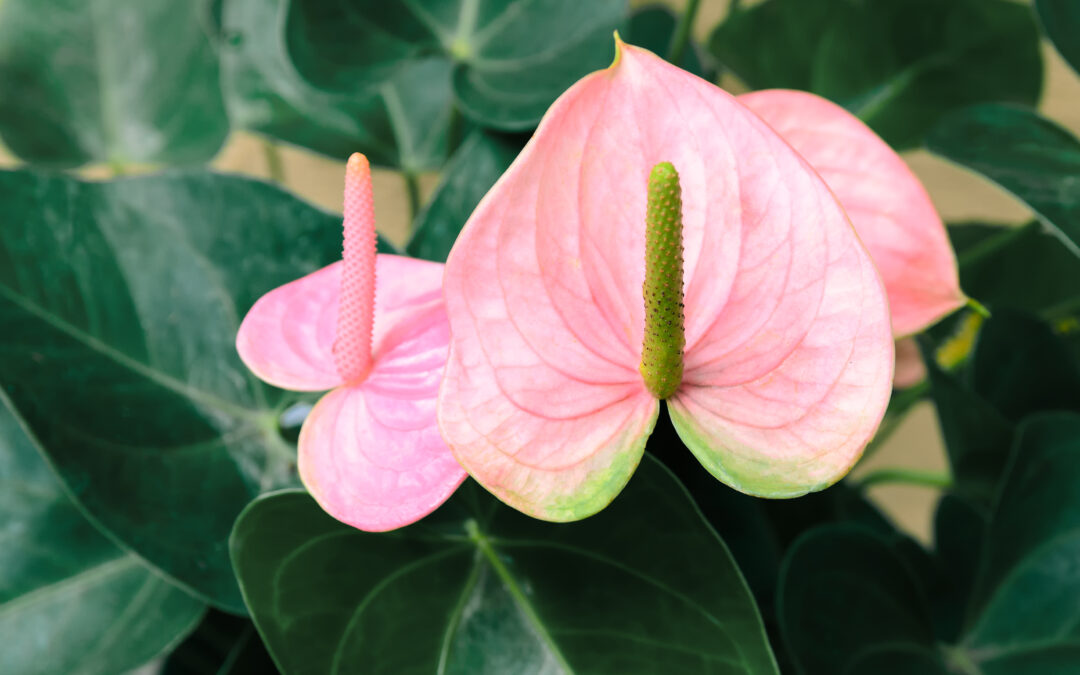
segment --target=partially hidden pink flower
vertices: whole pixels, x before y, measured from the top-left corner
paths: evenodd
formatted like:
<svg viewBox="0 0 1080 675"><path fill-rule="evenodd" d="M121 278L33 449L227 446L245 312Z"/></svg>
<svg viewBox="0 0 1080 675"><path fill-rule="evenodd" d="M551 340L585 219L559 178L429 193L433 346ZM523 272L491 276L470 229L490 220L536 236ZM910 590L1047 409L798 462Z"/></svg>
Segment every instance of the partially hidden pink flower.
<svg viewBox="0 0 1080 675"><path fill-rule="evenodd" d="M968 302L959 286L957 261L944 226L924 187L900 156L859 119L835 103L804 91L766 90L741 95L736 99L763 119L809 162L835 194L880 272L888 294L894 335L898 338L917 333Z"/></svg>
<svg viewBox="0 0 1080 675"><path fill-rule="evenodd" d="M762 120L724 91L667 63L647 51L620 43L615 64L580 81L555 102L527 147L479 205L457 241L446 266L445 295L453 337L438 408L440 429L462 466L497 497L530 515L551 520L575 520L600 510L621 490L637 466L664 397L677 432L703 465L720 480L746 493L770 497L791 497L829 486L849 471L881 420L892 386L893 346L887 297L878 273L836 198L812 167ZM672 390L661 395L646 381L648 344L665 331L652 306L657 287L645 264L663 275L678 267L681 340L664 338L666 345L682 346ZM654 227L654 211L663 215L681 189L681 242L650 238L674 230ZM653 180L662 164L678 176L675 192L661 175L653 195ZM670 310L679 304L666 296L658 303Z"/></svg>
<svg viewBox="0 0 1080 675"><path fill-rule="evenodd" d="M922 330L969 301L959 287L957 261L944 226L924 187L899 155L858 118L836 104L805 91L767 90L741 95L737 100L760 116L815 168L839 200L880 272L889 297L893 331L897 339L894 384L897 388L911 387L925 378L926 370L914 341L906 337Z"/></svg>
<svg viewBox="0 0 1080 675"><path fill-rule="evenodd" d="M299 391L332 390L318 401L303 424L298 443L298 463L301 480L320 505L333 517L363 530L382 531L412 523L441 505L466 477L438 432L435 414L437 392L447 356L449 329L441 292L443 265L389 254L377 254L370 167L364 155L354 154L346 165L343 260L273 290L257 301L240 325L236 346L243 361L260 379L278 387Z"/></svg>

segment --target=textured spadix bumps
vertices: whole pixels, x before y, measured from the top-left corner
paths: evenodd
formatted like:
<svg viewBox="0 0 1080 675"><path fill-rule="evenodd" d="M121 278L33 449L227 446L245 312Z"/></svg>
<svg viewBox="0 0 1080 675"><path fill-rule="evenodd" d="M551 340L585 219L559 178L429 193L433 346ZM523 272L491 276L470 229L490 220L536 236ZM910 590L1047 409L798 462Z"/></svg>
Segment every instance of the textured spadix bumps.
<svg viewBox="0 0 1080 675"><path fill-rule="evenodd" d="M534 516L554 520L576 520L602 509L624 486L637 464L660 407L639 371L645 326L646 188L652 167L669 161L681 178L685 345L681 383L667 400L673 422L687 445L714 475L743 492L772 497L794 496L831 485L850 469L881 419L891 387L893 351L887 300L878 274L835 197L815 171L764 122L726 93L640 49L623 45L613 67L580 80L552 106L527 148L476 209L453 249L446 268L445 295L452 332L450 355L439 399L439 426L461 465L502 500Z"/></svg>
<svg viewBox="0 0 1080 675"><path fill-rule="evenodd" d="M346 523L370 531L393 529L416 521L442 504L466 477L437 431L435 401L446 357L449 331L441 294L442 264L377 253L370 169L365 157L356 153L348 162L344 206L344 260L269 292L255 303L241 325L236 344L244 363L262 380L285 389L310 392L334 388L317 403L302 426L298 447L299 472L307 488L327 513Z"/></svg>

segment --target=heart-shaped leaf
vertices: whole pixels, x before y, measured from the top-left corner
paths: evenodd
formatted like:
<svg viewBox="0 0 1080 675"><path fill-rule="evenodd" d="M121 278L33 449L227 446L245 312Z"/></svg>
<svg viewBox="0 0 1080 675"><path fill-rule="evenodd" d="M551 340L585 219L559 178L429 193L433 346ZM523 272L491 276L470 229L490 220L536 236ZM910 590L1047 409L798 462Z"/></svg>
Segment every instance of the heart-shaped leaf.
<svg viewBox="0 0 1080 675"><path fill-rule="evenodd" d="M753 88L792 88L812 91L838 102L863 120L898 150L917 146L929 129L945 112L978 102L999 101L1035 104L1041 89L1042 69L1038 30L1029 9L1009 0L882 0L860 3L849 0L769 0L732 16L713 33L709 46L722 62Z"/></svg>
<svg viewBox="0 0 1080 675"><path fill-rule="evenodd" d="M0 235L0 383L81 506L116 539L187 588L225 610L244 611L227 556L226 541L236 515L258 492L295 482L295 449L278 434L277 417L292 399L256 380L241 363L233 345L240 318L262 293L333 261L340 253L340 219L259 181L200 172L91 183L31 172L1 172L0 200L5 206Z"/></svg>
<svg viewBox="0 0 1080 675"><path fill-rule="evenodd" d="M1080 72L1080 17L1080 4L1072 0L1034 0L1034 5L1042 27L1047 36L1065 59L1076 71Z"/></svg>
<svg viewBox="0 0 1080 675"><path fill-rule="evenodd" d="M517 136L495 134L477 129L469 135L444 167L442 177L424 211L419 214L414 229L414 233L406 248L407 253L414 257L441 262L445 261L461 229L479 202L509 166L524 145L524 139Z"/></svg>
<svg viewBox="0 0 1080 675"><path fill-rule="evenodd" d="M288 59L281 37L281 24L289 0L230 0L223 8L222 78L230 116L237 125L335 157L344 158L356 151L364 153L373 163L416 171L441 167L447 152L447 135L451 122L450 63L438 58L417 58L390 74L378 87L334 93L317 89L299 76Z"/></svg>
<svg viewBox="0 0 1080 675"><path fill-rule="evenodd" d="M28 675L46 673L79 673L85 675L110 675L134 669L170 648L195 626L205 609L203 604L169 583L133 555L116 546L90 524L67 495L10 410L6 398L0 395L0 540L0 633L4 639L3 671L8 675Z"/></svg>
<svg viewBox="0 0 1080 675"><path fill-rule="evenodd" d="M0 131L7 147L28 162L70 167L88 162L106 162L118 167L131 162L194 163L209 160L221 146L230 128L220 93L217 57L200 21L199 8L195 2L104 0L73 2L69 0L5 0L0 6Z"/></svg>
<svg viewBox="0 0 1080 675"><path fill-rule="evenodd" d="M805 535L791 548L781 573L777 604L781 629L785 643L806 675L833 675L850 672L847 668L875 653L883 645L923 653L934 654L934 639L924 596L916 577L886 538L869 530L849 525L834 525L818 528Z"/></svg>
<svg viewBox="0 0 1080 675"><path fill-rule="evenodd" d="M791 550L782 574L778 609L787 644L805 673L877 674L904 664L921 664L913 672L983 673L997 675L1054 675L1074 672L1080 664L1080 541L1080 497L1074 487L1080 479L1080 415L1071 412L1033 416L1021 425L1001 489L983 534L984 517L961 501L949 496L943 501L937 517L937 577L917 572L895 543L864 531L829 527L812 531ZM926 617L921 599L934 592L936 623Z"/></svg>
<svg viewBox="0 0 1080 675"><path fill-rule="evenodd" d="M633 673L680 672L777 673L755 606L728 552L674 478L656 462L647 458L632 483L607 511L579 523L555 525L532 520L498 503L471 482L430 518L391 534L371 534L348 528L324 514L306 494L294 491L269 495L254 502L238 519L230 547L249 609L283 673L319 672L568 673L578 672Z"/></svg>
<svg viewBox="0 0 1080 675"><path fill-rule="evenodd" d="M1080 495L1075 487L1080 481L1080 416L1073 413L1038 416L1025 423L1019 433L1010 468L987 529L983 565L976 586L964 648L975 663L986 662L986 672L1043 674L1068 672L1080 664L1080 564Z"/></svg>
<svg viewBox="0 0 1080 675"><path fill-rule="evenodd" d="M987 104L968 108L949 115L934 128L926 141L930 150L993 181L1028 205L1046 226L1060 238L1075 254L1080 255L1080 141L1068 131L1030 109L1004 105Z"/></svg>
<svg viewBox="0 0 1080 675"><path fill-rule="evenodd" d="M320 0L290 0L284 18L283 32L270 37L285 42L295 69L314 86L334 92L353 92L381 87L383 81L416 60L434 54L451 68L452 96L465 115L479 124L505 130L525 130L534 126L554 99L581 76L610 62L612 54L610 37L627 15L626 0L487 0L452 0L429 6L415 1L388 4L359 0L326 3ZM424 82L431 90L443 89L434 78ZM400 102L407 108L415 104L404 96Z"/></svg>

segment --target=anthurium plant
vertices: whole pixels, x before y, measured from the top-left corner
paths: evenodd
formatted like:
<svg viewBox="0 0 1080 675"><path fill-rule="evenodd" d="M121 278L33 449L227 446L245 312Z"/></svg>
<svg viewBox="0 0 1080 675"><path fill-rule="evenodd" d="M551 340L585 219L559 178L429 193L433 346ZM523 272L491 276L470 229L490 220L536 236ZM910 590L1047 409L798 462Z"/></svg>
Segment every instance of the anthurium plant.
<svg viewBox="0 0 1080 675"><path fill-rule="evenodd" d="M7 674L225 673L875 675L1057 675L1080 672L1080 149L1077 120L1045 116L1043 74L1080 92L1080 10L1074 0L690 0L655 6L621 0L194 0L0 0L0 255L0 672ZM945 223L926 156L1012 196L1017 217ZM282 147L331 160L340 213L311 205L283 175ZM270 179L217 170L223 145L255 139L265 150ZM943 472L920 462L898 426L930 423L918 410L934 410ZM881 496L881 483L905 485L933 508L922 526ZM412 222L406 237L383 223L396 196L378 176L402 175Z"/></svg>

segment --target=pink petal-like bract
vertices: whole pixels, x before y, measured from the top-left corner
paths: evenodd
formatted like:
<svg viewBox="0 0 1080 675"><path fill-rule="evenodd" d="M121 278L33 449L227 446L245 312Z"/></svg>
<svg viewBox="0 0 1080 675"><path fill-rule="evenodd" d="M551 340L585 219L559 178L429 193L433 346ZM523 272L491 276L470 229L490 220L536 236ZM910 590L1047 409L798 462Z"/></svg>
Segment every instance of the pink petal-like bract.
<svg viewBox="0 0 1080 675"><path fill-rule="evenodd" d="M966 298L959 288L957 262L943 224L922 184L896 152L855 116L834 103L810 93L786 90L767 90L740 95L737 100L760 116L813 166L840 201L879 270L889 296L894 334L898 337L915 334L965 304Z"/></svg>
<svg viewBox="0 0 1080 675"><path fill-rule="evenodd" d="M355 154L348 167L345 218L345 259L267 293L256 302L241 324L236 345L243 361L261 379L278 387L303 391L318 391L337 387L318 402L305 421L299 438L298 461L301 479L325 511L345 523L370 531L390 530L414 522L442 504L466 477L439 433L435 415L436 399L448 351L449 328L441 291L444 268L441 264L374 252L374 225L370 197L370 173L364 157Z"/></svg>
<svg viewBox="0 0 1080 675"><path fill-rule="evenodd" d="M768 126L724 91L667 63L647 51L620 43L614 66L583 78L553 104L527 147L479 205L457 241L446 266L445 295L452 333L450 355L439 399L439 427L462 466L500 499L533 516L551 520L575 520L600 510L622 489L637 465L660 408L639 374L644 326L645 219L647 178L656 164L671 161L680 176L682 195L686 345L682 383L668 402L672 421L686 444L715 476L743 492L770 497L794 496L829 486L849 471L881 420L891 389L893 347L886 295L877 272L840 206L818 174Z"/></svg>

